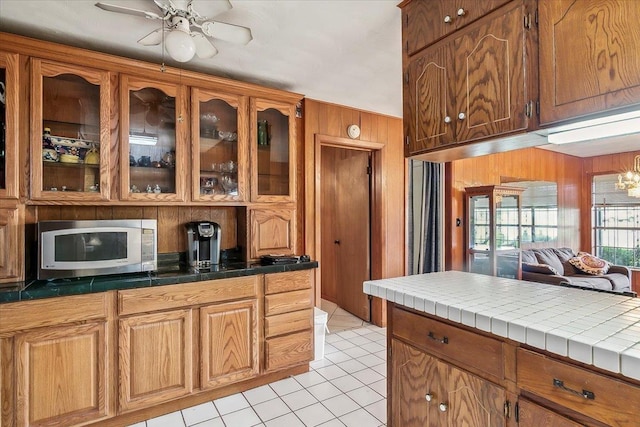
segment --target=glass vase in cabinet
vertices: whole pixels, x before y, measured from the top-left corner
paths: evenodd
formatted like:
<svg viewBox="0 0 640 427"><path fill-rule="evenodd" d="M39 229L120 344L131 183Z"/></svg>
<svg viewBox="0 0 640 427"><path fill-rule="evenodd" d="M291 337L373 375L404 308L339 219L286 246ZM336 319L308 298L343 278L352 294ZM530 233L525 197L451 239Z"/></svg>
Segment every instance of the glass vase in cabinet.
<svg viewBox="0 0 640 427"><path fill-rule="evenodd" d="M186 90L184 86L144 79L125 75L121 77L120 103L121 107L121 125L120 168L121 172L120 193L122 199L132 201L185 201L188 176L188 124Z"/></svg>
<svg viewBox="0 0 640 427"><path fill-rule="evenodd" d="M492 186L469 187L465 188L466 210L467 214L466 223L466 236L467 270L471 272L517 279L521 279L521 195L524 189L513 187L490 185Z"/></svg>
<svg viewBox="0 0 640 427"><path fill-rule="evenodd" d="M280 103L262 99L251 99L251 106L250 130L251 138L252 176L251 193L253 202L285 202L294 200L295 192L295 137L295 106L291 104Z"/></svg>
<svg viewBox="0 0 640 427"><path fill-rule="evenodd" d="M18 199L18 194L18 92L18 55L0 52L0 199Z"/></svg>
<svg viewBox="0 0 640 427"><path fill-rule="evenodd" d="M110 196L110 148L111 144L110 121L113 107L111 77L109 72L36 59L32 59L31 119L31 198L35 200L78 201L89 201L108 200Z"/></svg>
<svg viewBox="0 0 640 427"><path fill-rule="evenodd" d="M192 197L194 201L238 202L247 199L248 166L248 102L247 98L234 95L224 95L203 89L193 88L191 93L192 129Z"/></svg>

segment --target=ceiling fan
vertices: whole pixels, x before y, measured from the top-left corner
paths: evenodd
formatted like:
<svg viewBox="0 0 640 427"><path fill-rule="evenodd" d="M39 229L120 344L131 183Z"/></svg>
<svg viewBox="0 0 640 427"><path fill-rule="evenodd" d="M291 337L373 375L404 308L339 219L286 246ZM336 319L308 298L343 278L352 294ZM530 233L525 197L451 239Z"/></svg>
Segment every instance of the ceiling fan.
<svg viewBox="0 0 640 427"><path fill-rule="evenodd" d="M94 5L103 10L160 20L167 24L143 37L137 42L145 46L154 46L162 43L164 38L164 47L172 58L179 62L188 62L195 54L200 58L210 58L217 54L217 49L208 38L217 39L245 45L252 40L251 29L246 27L217 21L211 18L233 7L229 0L148 0L153 3L159 10L155 11L140 10L118 5L99 2Z"/></svg>

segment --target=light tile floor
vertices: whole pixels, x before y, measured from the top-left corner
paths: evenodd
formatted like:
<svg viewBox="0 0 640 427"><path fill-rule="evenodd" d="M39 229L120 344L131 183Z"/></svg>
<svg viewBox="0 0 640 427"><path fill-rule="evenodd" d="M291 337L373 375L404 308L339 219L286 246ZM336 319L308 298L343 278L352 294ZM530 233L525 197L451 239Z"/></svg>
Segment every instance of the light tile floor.
<svg viewBox="0 0 640 427"><path fill-rule="evenodd" d="M253 389L138 423L131 427L245 427L261 426L266 427L373 427L386 426L386 328L380 328L362 321L331 303L323 300L321 308L328 313L328 333L325 339L325 358L310 363L310 371Z"/></svg>

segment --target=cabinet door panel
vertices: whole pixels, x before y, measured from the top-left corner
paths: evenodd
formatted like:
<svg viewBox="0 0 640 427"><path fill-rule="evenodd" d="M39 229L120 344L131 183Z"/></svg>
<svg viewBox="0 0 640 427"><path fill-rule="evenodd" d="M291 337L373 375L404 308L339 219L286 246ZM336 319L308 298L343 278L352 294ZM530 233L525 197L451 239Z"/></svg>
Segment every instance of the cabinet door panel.
<svg viewBox="0 0 640 427"><path fill-rule="evenodd" d="M250 215L250 241L248 242L250 249L249 258L256 259L263 255L275 254L286 255L293 255L295 246L295 211L283 209L273 210L262 209L260 210L251 210Z"/></svg>
<svg viewBox="0 0 640 427"><path fill-rule="evenodd" d="M540 32L540 123L552 123L558 121L640 102L640 28L637 24L640 20L640 9L636 1L618 0L586 0L582 1L566 0L540 1L539 10Z"/></svg>
<svg viewBox="0 0 640 427"><path fill-rule="evenodd" d="M453 142L453 133L454 125L451 121L451 90L449 86L453 77L453 73L448 58L448 49L444 46L438 46L427 50L409 63L408 75L404 90L404 96L405 125L408 131L410 153L416 153L420 151L439 147Z"/></svg>
<svg viewBox="0 0 640 427"><path fill-rule="evenodd" d="M255 376L259 371L258 329L257 322L257 300L214 305L200 309L201 357L201 383L203 388L220 386Z"/></svg>
<svg viewBox="0 0 640 427"><path fill-rule="evenodd" d="M13 209L0 209L0 283L7 282L17 282L23 278L24 268L24 230L23 223L24 207L20 206Z"/></svg>
<svg viewBox="0 0 640 427"><path fill-rule="evenodd" d="M18 199L18 183L19 179L18 162L19 143L18 132L18 101L19 97L18 78L18 55L0 52L0 81L4 86L4 103L0 103L0 198Z"/></svg>
<svg viewBox="0 0 640 427"><path fill-rule="evenodd" d="M520 399L518 403L519 407L519 427L579 427L581 425L566 418L552 411L542 407L524 399Z"/></svg>
<svg viewBox="0 0 640 427"><path fill-rule="evenodd" d="M18 335L16 339L17 361L17 425L69 425L99 419L107 415L108 389L108 374L107 376L105 322L91 324L43 329Z"/></svg>
<svg viewBox="0 0 640 427"><path fill-rule="evenodd" d="M522 2L515 2L513 6L500 15L480 26L476 26L454 40L456 79L459 85L456 99L457 105L453 119L457 123L456 134L456 141L466 141L527 128L525 109L527 90L524 63L525 31L522 23L524 14Z"/></svg>
<svg viewBox="0 0 640 427"><path fill-rule="evenodd" d="M192 390L192 374L191 363L193 350L192 345L192 313L190 309L131 317L120 320L119 334L120 410L127 410L148 406L173 398L189 394Z"/></svg>
<svg viewBox="0 0 640 427"><path fill-rule="evenodd" d="M313 330L308 330L287 335L271 338L265 340L265 369L268 371L278 370L308 362L313 359Z"/></svg>
<svg viewBox="0 0 640 427"><path fill-rule="evenodd" d="M506 421L504 413L504 405L506 401L506 394L505 390L485 380L456 368L449 366L448 371L448 389L447 400L448 426L455 426L465 425L477 427L502 427L506 425Z"/></svg>

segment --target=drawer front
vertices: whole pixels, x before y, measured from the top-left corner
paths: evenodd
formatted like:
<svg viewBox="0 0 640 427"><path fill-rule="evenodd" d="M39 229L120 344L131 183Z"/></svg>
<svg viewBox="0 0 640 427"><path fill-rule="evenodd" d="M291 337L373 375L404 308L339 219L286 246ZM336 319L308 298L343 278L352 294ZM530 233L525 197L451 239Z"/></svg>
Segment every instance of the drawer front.
<svg viewBox="0 0 640 427"><path fill-rule="evenodd" d="M270 371L293 366L313 360L313 331L310 330L279 337L271 338L266 340L265 350L266 370Z"/></svg>
<svg viewBox="0 0 640 427"><path fill-rule="evenodd" d="M253 298L257 296L262 275L257 275L225 279L221 279L197 282L118 291L118 307L120 315L124 315L177 308L232 300Z"/></svg>
<svg viewBox="0 0 640 427"><path fill-rule="evenodd" d="M298 311L265 317L265 337L268 338L270 337L313 328L314 324L312 308Z"/></svg>
<svg viewBox="0 0 640 427"><path fill-rule="evenodd" d="M312 307L312 291L306 288L305 290L295 291L269 295L265 296L265 316L291 312L309 308Z"/></svg>
<svg viewBox="0 0 640 427"><path fill-rule="evenodd" d="M636 425L640 417L640 407L630 402L640 402L640 388L616 379L592 372L586 369L555 360L528 350L519 348L517 354L517 383L518 387L590 417L610 425ZM585 398L582 394L590 396Z"/></svg>
<svg viewBox="0 0 640 427"><path fill-rule="evenodd" d="M500 341L474 333L416 314L394 307L393 314L393 335L402 339L430 353L448 360L454 360L463 364L483 371L499 380L504 379L503 360L503 345Z"/></svg>
<svg viewBox="0 0 640 427"><path fill-rule="evenodd" d="M308 289L312 287L312 278L313 270L304 270L302 271L297 271L265 275L265 294L271 294L291 291L304 289Z"/></svg>

